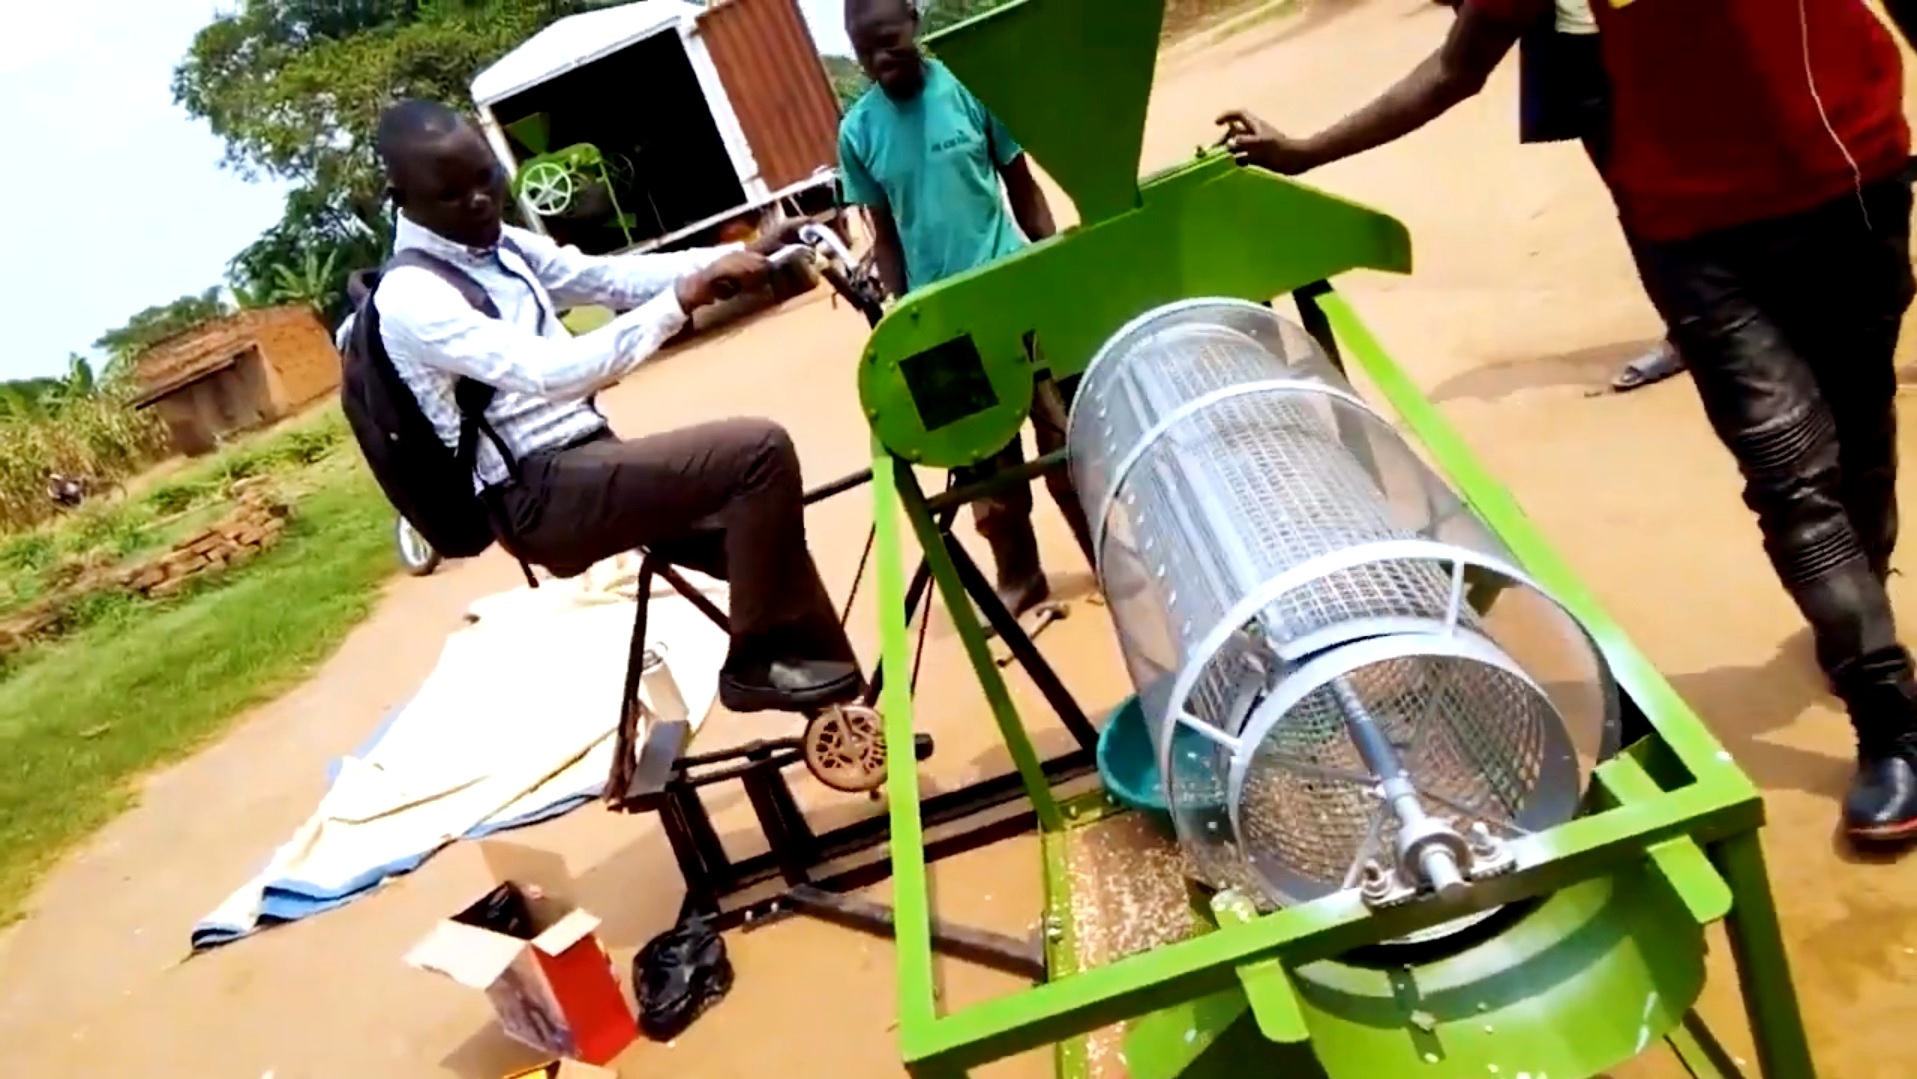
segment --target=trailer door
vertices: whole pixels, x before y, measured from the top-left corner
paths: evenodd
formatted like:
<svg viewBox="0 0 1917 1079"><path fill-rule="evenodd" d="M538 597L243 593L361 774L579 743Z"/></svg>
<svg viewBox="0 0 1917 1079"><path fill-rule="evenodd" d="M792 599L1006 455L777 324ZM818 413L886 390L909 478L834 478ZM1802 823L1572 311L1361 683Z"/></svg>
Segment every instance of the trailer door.
<svg viewBox="0 0 1917 1079"><path fill-rule="evenodd" d="M835 168L839 112L836 98L813 40L795 0L724 0L699 15L697 31L702 38L768 190L777 191L806 180L821 168Z"/></svg>

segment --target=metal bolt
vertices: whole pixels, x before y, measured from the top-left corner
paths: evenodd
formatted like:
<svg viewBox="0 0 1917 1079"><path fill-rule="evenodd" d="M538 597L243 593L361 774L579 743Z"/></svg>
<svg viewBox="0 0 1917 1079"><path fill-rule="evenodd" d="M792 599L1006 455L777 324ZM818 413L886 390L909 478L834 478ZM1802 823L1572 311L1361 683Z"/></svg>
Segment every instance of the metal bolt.
<svg viewBox="0 0 1917 1079"><path fill-rule="evenodd" d="M1375 859L1370 859L1363 866L1360 879L1361 894L1368 899L1382 899L1390 893L1392 885L1391 878L1381 864Z"/></svg>
<svg viewBox="0 0 1917 1079"><path fill-rule="evenodd" d="M1466 835L1468 846L1472 853L1481 857L1490 857L1497 853L1498 843L1488 827L1483 821L1474 821L1467 829Z"/></svg>

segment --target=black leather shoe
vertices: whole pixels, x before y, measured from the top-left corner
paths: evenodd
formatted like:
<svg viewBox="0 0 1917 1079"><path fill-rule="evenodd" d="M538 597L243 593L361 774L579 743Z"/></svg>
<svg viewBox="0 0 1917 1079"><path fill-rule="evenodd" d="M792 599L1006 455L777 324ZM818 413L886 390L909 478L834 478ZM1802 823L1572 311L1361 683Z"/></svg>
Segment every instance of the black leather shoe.
<svg viewBox="0 0 1917 1079"><path fill-rule="evenodd" d="M1858 770L1844 800L1844 825L1846 833L1854 839L1879 842L1917 839L1917 734L1903 734L1881 746L1860 746Z"/></svg>
<svg viewBox="0 0 1917 1079"><path fill-rule="evenodd" d="M857 698L864 687L856 664L848 662L822 661L776 661L764 667L738 673L725 672L720 675L719 699L729 710L739 713L774 711L801 712L849 702Z"/></svg>

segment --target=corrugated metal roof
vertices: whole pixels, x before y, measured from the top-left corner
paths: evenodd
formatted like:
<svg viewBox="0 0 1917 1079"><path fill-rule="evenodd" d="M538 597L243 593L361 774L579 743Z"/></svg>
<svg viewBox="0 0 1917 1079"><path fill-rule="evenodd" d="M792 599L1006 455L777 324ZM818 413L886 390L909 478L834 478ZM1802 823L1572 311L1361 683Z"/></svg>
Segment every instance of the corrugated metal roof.
<svg viewBox="0 0 1917 1079"><path fill-rule="evenodd" d="M777 191L836 165L839 113L837 100L809 30L794 0L726 0L704 11L697 24L766 185Z"/></svg>
<svg viewBox="0 0 1917 1079"><path fill-rule="evenodd" d="M134 403L137 408L232 365L235 357L254 345L261 334L289 321L307 321L318 327L318 318L310 307L294 304L242 311L208 321L162 340L142 351L134 360L134 376L142 391Z"/></svg>
<svg viewBox="0 0 1917 1079"><path fill-rule="evenodd" d="M238 359L238 354L228 353L216 357L189 370L180 373L165 383L144 390L129 403L134 410L144 409L177 392L235 366Z"/></svg>
<svg viewBox="0 0 1917 1079"><path fill-rule="evenodd" d="M471 85L473 99L481 106L493 104L674 25L696 19L704 10L700 4L677 0L638 0L638 2L584 12L563 18L546 27L476 76Z"/></svg>

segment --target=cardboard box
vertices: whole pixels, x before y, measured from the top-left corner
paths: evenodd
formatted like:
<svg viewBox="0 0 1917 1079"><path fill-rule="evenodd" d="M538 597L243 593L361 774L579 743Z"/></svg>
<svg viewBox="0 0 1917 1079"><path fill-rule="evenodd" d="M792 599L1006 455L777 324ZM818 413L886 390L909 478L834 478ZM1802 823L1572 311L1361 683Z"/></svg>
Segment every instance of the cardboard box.
<svg viewBox="0 0 1917 1079"><path fill-rule="evenodd" d="M510 1073L502 1079L619 1079L616 1072L574 1060L555 1060L531 1069Z"/></svg>
<svg viewBox="0 0 1917 1079"><path fill-rule="evenodd" d="M637 1038L636 1020L609 957L596 935L600 919L570 901L572 881L560 856L509 843L485 841L476 845L492 880L515 886L525 905L511 898L504 904L520 915L528 940L486 927L485 910L500 907L491 891L465 909L438 923L405 957L408 965L447 977L488 997L506 1035L542 1052L594 1065L605 1065Z"/></svg>

